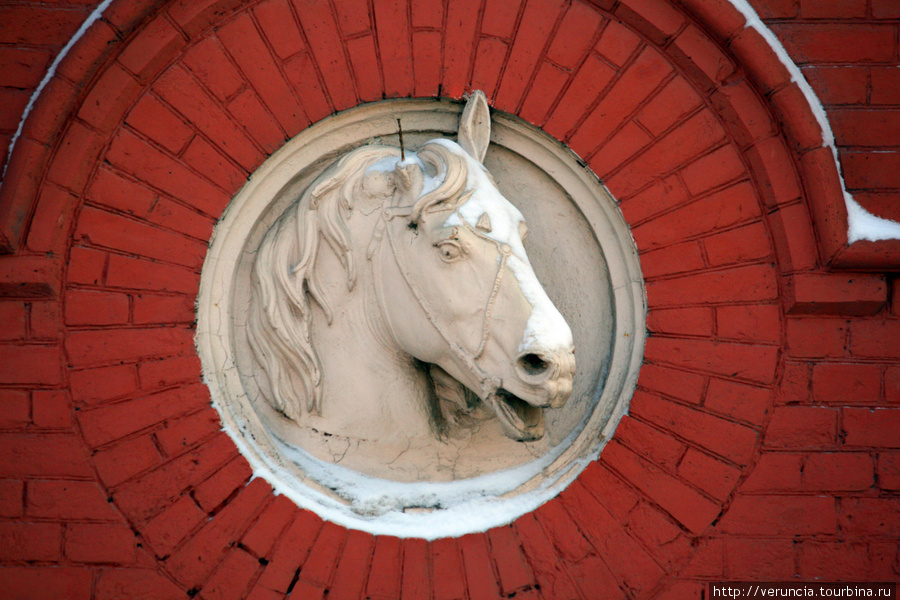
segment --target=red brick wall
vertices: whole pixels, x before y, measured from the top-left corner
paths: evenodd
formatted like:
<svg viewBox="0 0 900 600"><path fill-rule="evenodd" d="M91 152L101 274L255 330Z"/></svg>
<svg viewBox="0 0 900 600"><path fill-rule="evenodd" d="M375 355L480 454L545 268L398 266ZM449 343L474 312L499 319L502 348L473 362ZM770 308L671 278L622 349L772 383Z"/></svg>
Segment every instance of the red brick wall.
<svg viewBox="0 0 900 600"><path fill-rule="evenodd" d="M67 59L34 110L0 193L0 225L8 251L0 259L0 584L14 598L254 598L398 598L702 598L704 582L717 579L896 580L900 571L900 344L895 245L863 243L847 249L837 170L798 89L762 41L724 0L642 0L493 2L272 0L181 2L117 2ZM650 338L632 408L599 460L559 497L509 526L432 543L351 532L296 508L251 474L210 407L193 345L193 302L211 227L250 172L286 140L329 113L385 97L460 95L475 87L485 90L495 108L519 115L569 144L605 180L634 231L647 284ZM806 69L832 113L850 185L890 199L892 171L870 166L893 155L889 108L899 95L875 83L898 58L895 40L887 57L870 32L897 29L886 4L768 2L759 9ZM814 40L829 26L848 38L838 52ZM865 72L864 98L838 80L851 78Z"/></svg>
<svg viewBox="0 0 900 600"><path fill-rule="evenodd" d="M897 148L900 143L900 76L897 39L900 4L892 0L756 0L755 4L760 14L782 42L826 107L841 155L848 187L861 204L876 214L900 221L900 155Z"/></svg>

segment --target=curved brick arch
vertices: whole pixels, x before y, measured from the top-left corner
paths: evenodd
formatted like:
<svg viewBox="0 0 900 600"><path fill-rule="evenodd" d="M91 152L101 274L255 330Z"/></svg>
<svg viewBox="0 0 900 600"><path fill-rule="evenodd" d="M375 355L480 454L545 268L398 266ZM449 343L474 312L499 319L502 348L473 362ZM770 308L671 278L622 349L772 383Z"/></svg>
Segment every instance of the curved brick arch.
<svg viewBox="0 0 900 600"><path fill-rule="evenodd" d="M18 153L12 161L3 201L9 214L3 219L5 243L16 243L27 221L36 183L32 174L47 155L48 149L40 144L51 143L68 108L76 99L81 88L104 58L112 54L118 40L133 35L134 29L146 25L147 9L119 1L106 10L104 19L79 42L71 56L64 61L54 82L43 94L31 117ZM774 52L754 29L743 29L743 17L732 5L704 0L695 0L685 3L705 29L710 31L734 53L764 93L777 91L771 100L797 149L806 150L817 148L820 137L816 120ZM825 260L833 260L846 243L846 216L836 169L821 151L804 157L803 169L812 188L809 194ZM598 7L614 10L615 16L624 20L658 43L671 43L670 35L681 26L676 10L661 3L642 5L637 9L622 3L600 1ZM181 28L188 34L196 34L224 12L234 9L240 3L233 1L176 7L174 12ZM682 51L721 54L703 31L693 26L681 34L672 56L690 71L700 72L711 65L700 65ZM177 51L183 43L170 38L164 43L158 38L147 50L157 57ZM767 166L784 160L782 150L769 149L767 154L764 150L757 171L765 172ZM386 95L412 93L429 95L421 83L415 88L407 81L398 84L406 89L385 90ZM730 104L741 105L748 93L740 89L734 91L744 98L725 98L718 108L728 111ZM441 82L450 96L458 96L466 86L462 82L452 83L448 80ZM113 92L127 94L128 90L114 88L130 84L120 76L112 82ZM447 78L463 73L464 65L449 64ZM151 32L150 36L171 36L172 31L157 24L158 31ZM375 99L370 90L360 91L359 100ZM115 106L106 106L112 123L118 116ZM401 61L392 68L410 70ZM404 75L387 73L385 81ZM422 45L434 43L422 35ZM159 64L142 65L152 71ZM433 58L435 48L429 48L426 53ZM800 227L799 235L806 235L805 227ZM706 61L720 60L709 54ZM852 265L853 257L842 261ZM790 219L787 229L795 230ZM752 112L756 107L742 107ZM488 53L497 51L496 45ZM478 73L473 73L478 84Z"/></svg>
<svg viewBox="0 0 900 600"><path fill-rule="evenodd" d="M156 598L200 589L200 597L280 597L291 588L295 595L341 597L478 597L482 592L527 597L651 597L697 589L676 581L732 499L733 488L752 470L770 414L784 343L779 277L817 267L813 231L789 152L815 132L784 135L758 91L735 61L684 12L668 5L632 1L592 7L575 2L451 3L447 15L425 10L405 14L379 2L374 15L345 3L334 14L316 2L270 0L237 7L227 3L161 5L154 17L132 16L137 28L93 77L35 187L39 204L25 242L27 251L69 256L33 288L34 293L56 293L59 301L33 302L26 337L41 365L14 382L38 388L42 402L66 408L43 424L73 463L53 474L83 488L79 529L67 530L66 541L103 535L111 547L67 550L67 563L99 562L95 594L136 593L146 584ZM609 185L633 229L647 282L651 337L633 406L604 455L558 498L506 528L430 543L349 532L273 496L265 483L254 479L209 406L192 342L193 302L210 228L247 176L285 140L331 112L387 96L459 95L474 87L487 90L495 107L523 117L570 144ZM75 436L62 415L74 416Z"/></svg>

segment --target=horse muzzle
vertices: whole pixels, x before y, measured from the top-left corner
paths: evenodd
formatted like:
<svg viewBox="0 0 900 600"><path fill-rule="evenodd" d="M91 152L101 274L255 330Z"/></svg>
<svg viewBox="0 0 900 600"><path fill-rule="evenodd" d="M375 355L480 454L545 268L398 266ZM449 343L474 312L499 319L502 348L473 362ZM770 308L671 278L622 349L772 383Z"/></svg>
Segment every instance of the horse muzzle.
<svg viewBox="0 0 900 600"><path fill-rule="evenodd" d="M501 386L489 395L488 400L499 420L505 435L518 441L532 441L540 439L545 434L544 417L544 408L560 408L565 405L571 393L575 370L574 350L553 352L524 352L515 360L515 369L520 381L508 386L516 392Z"/></svg>
<svg viewBox="0 0 900 600"><path fill-rule="evenodd" d="M551 408L560 408L565 405L571 393L574 376L576 368L573 348L566 350L550 351L532 350L521 353L515 361L515 370L519 378L532 393L522 395L532 405Z"/></svg>

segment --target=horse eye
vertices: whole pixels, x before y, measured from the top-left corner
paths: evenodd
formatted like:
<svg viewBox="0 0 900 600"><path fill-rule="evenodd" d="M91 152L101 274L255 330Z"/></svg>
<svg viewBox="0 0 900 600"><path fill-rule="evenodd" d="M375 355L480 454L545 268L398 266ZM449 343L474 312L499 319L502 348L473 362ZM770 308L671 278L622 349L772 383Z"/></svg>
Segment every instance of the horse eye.
<svg viewBox="0 0 900 600"><path fill-rule="evenodd" d="M441 257L446 262L451 262L459 258L462 254L462 247L456 242L451 240L447 240L436 244Z"/></svg>
<svg viewBox="0 0 900 600"><path fill-rule="evenodd" d="M528 228L525 222L523 221L519 223L519 232L521 240L524 242L527 237L528 233Z"/></svg>

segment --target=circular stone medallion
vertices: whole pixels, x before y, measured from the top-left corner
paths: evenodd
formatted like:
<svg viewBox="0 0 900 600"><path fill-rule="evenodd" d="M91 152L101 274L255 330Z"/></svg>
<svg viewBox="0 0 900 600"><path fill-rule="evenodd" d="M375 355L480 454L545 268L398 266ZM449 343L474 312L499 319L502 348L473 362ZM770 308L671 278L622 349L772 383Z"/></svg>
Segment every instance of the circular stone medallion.
<svg viewBox="0 0 900 600"><path fill-rule="evenodd" d="M216 228L200 282L197 343L204 374L225 428L259 475L298 504L342 525L378 534L431 539L482 530L511 521L559 493L598 454L626 410L636 382L645 336L645 298L636 248L616 202L576 156L541 131L502 112L474 120L475 132L459 133L460 145L428 141L457 139L463 104L448 101L396 100L359 106L312 125L270 157L234 198ZM571 331L576 366L568 398L551 383L568 360L532 341L566 328L552 317L529 317L524 334L515 317L518 305L561 314ZM514 390L508 374L492 373L490 355L499 352L507 336L513 341L514 367L528 390L551 389L538 400ZM451 169L435 158L444 148L447 160L462 164L461 187L450 189ZM459 149L488 143L482 163L489 174ZM418 203L435 189L447 187L446 198ZM470 208L477 202L501 202L476 215ZM537 282L523 283L529 262Z"/></svg>

